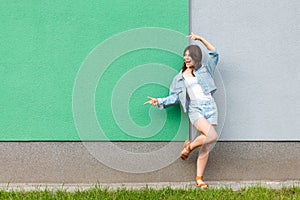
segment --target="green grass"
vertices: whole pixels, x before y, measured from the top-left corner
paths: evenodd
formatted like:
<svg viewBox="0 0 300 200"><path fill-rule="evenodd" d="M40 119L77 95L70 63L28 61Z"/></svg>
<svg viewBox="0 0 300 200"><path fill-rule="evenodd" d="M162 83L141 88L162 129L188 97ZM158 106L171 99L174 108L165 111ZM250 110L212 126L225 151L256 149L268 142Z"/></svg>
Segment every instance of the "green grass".
<svg viewBox="0 0 300 200"><path fill-rule="evenodd" d="M209 189L205 190L195 189L172 189L168 188L159 190L150 189L148 188L137 190L131 190L121 189L115 190L101 189L97 187L87 190L83 191L71 192L62 191L62 190L53 192L48 190L42 191L35 191L27 192L17 191L9 192L3 191L5 190L0 191L0 199L26 199L30 200L35 199L60 199L64 200L73 199L89 199L87 200L96 199L107 200L112 199L123 200L128 199L132 200L149 199L154 200L175 199L173 200L182 199L186 200L199 199L247 199L251 200L256 199L268 200L281 199L300 199L300 187L285 188L278 190L273 189L269 189L262 187L254 187L246 188L236 191L228 188L226 189Z"/></svg>

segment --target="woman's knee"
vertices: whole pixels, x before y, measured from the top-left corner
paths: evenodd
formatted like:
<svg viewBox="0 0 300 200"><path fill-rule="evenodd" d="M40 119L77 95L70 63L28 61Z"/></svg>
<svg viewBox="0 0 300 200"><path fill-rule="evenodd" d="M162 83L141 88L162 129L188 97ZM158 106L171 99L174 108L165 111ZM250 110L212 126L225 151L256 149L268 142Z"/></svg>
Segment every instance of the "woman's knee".
<svg viewBox="0 0 300 200"><path fill-rule="evenodd" d="M217 141L218 135L216 131L215 130L212 136L212 141L215 142Z"/></svg>
<svg viewBox="0 0 300 200"><path fill-rule="evenodd" d="M206 144L202 146L200 150L202 152L208 152L210 148L210 145L208 144Z"/></svg>
<svg viewBox="0 0 300 200"><path fill-rule="evenodd" d="M210 146L211 145L203 145L200 150L199 153L198 158L200 159L204 156L209 154Z"/></svg>
<svg viewBox="0 0 300 200"><path fill-rule="evenodd" d="M206 136L209 137L210 140L212 141L216 141L218 137L218 135L213 125L211 125L208 132Z"/></svg>

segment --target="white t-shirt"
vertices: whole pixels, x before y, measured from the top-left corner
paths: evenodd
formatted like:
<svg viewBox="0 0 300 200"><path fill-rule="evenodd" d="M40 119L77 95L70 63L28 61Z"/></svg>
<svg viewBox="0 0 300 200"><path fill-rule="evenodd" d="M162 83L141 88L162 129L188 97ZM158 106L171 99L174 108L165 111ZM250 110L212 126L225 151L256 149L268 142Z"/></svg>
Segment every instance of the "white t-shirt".
<svg viewBox="0 0 300 200"><path fill-rule="evenodd" d="M190 98L190 100L202 100L200 101L210 100L212 97L210 93L208 95L204 94L200 84L198 82L197 77L188 77L183 80L185 80L184 82L187 89L187 92Z"/></svg>

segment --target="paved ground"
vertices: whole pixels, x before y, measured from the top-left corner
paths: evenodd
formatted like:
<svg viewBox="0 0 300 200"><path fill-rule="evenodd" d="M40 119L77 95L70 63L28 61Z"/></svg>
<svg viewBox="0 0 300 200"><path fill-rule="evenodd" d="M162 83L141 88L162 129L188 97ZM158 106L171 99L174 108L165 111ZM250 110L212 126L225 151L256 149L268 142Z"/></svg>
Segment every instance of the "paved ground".
<svg viewBox="0 0 300 200"><path fill-rule="evenodd" d="M112 190L117 189L123 188L128 189L141 189L146 188L160 189L169 187L175 189L181 189L196 188L194 182L161 182L159 183L147 183L149 184L141 183L134 183L112 184L32 184L28 183L24 184L15 184L17 183L9 184L0 184L0 189L7 191L31 191L35 190L42 191L47 189L51 191L62 190L72 192L80 190L80 191L85 190L92 188L96 186L102 188L107 188ZM285 187L291 187L295 186L300 187L300 181L286 181L282 182L258 181L245 181L241 182L207 182L211 188L231 188L235 191L241 188L245 188L253 186L258 186L258 185L269 188L278 189Z"/></svg>

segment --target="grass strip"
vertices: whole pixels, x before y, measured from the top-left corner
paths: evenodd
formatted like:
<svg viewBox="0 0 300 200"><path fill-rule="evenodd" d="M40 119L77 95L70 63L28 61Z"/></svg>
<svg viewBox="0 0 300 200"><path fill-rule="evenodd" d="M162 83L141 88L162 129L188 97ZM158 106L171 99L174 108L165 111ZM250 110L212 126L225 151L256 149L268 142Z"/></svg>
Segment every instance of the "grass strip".
<svg viewBox="0 0 300 200"><path fill-rule="evenodd" d="M131 200L152 199L163 200L167 199L174 200L182 199L186 200L203 199L245 199L254 200L252 199L272 200L281 199L279 200L288 199L300 199L300 187L283 188L279 190L271 189L259 186L244 188L234 192L231 188L214 189L212 188L204 190L198 189L175 189L167 188L158 190L147 188L136 190L120 189L114 190L102 189L97 187L82 191L70 192L61 190L55 191L43 190L45 191L31 191L27 192L23 191L12 191L10 192L2 190L0 192L0 199L17 199L27 200L42 199L58 199L67 200L72 199L89 200L93 199L110 200Z"/></svg>

